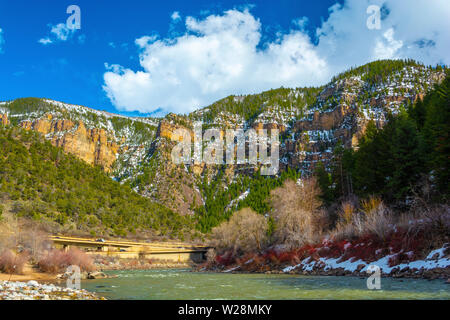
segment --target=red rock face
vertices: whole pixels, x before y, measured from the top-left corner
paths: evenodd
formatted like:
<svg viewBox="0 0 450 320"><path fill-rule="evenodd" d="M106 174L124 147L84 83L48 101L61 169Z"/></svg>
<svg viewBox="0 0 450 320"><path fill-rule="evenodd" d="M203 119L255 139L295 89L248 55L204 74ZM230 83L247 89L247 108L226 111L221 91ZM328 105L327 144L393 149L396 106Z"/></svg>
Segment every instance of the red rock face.
<svg viewBox="0 0 450 320"><path fill-rule="evenodd" d="M276 123L267 123L255 122L252 126L253 129L257 131L259 130L263 130L263 129L267 130L268 134L270 134L271 130L279 130L280 133L286 131L286 127L284 125Z"/></svg>
<svg viewBox="0 0 450 320"><path fill-rule="evenodd" d="M21 127L27 130L34 130L48 137L54 146L62 147L64 151L72 154L92 165L98 165L102 167L109 173L116 159L116 155L119 150L119 146L112 140L104 129L86 129L84 123L80 121L77 126L70 120L52 120L51 114L45 119L41 119L33 121L24 121L20 123Z"/></svg>
<svg viewBox="0 0 450 320"><path fill-rule="evenodd" d="M8 114L0 114L0 124L2 124L4 126L9 125L9 121L7 115Z"/></svg>

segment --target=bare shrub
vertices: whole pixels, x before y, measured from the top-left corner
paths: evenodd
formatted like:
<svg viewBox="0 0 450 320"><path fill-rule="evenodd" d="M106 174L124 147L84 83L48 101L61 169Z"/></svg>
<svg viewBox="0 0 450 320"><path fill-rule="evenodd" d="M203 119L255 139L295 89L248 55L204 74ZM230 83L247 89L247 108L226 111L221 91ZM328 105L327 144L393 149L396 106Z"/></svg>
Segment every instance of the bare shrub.
<svg viewBox="0 0 450 320"><path fill-rule="evenodd" d="M305 210L301 209L293 211L288 211L280 212L275 217L276 227L273 235L275 243L284 245L285 247L289 249L301 246L312 239L312 231L311 224L312 226L311 214Z"/></svg>
<svg viewBox="0 0 450 320"><path fill-rule="evenodd" d="M328 212L325 210L319 210L313 215L312 220L312 224L315 231L313 236L316 238L325 233L328 232L331 226L331 221Z"/></svg>
<svg viewBox="0 0 450 320"><path fill-rule="evenodd" d="M2 223L0 225L0 248L9 249L14 249L20 244L21 230L18 218L12 215L7 215L2 219Z"/></svg>
<svg viewBox="0 0 450 320"><path fill-rule="evenodd" d="M334 231L332 233L333 238L337 240L350 240L366 234L371 234L375 235L380 239L384 240L388 234L392 231L393 220L391 211L384 204L380 198L375 197L371 197L368 199L361 201L361 206L362 212L359 211L353 201L344 201L341 205L341 209L339 213L339 220Z"/></svg>
<svg viewBox="0 0 450 320"><path fill-rule="evenodd" d="M416 238L419 234L423 234L423 241L427 241L425 247L432 248L437 248L442 247L443 244L450 242L450 206L446 204L439 205L433 205L415 207L413 211L406 214L401 215L396 224L407 231L408 238L412 239Z"/></svg>
<svg viewBox="0 0 450 320"><path fill-rule="evenodd" d="M95 266L92 259L84 252L76 248L72 248L67 251L65 251L54 249L50 251L45 255L39 259L38 264L40 270L44 272L50 273L54 273L63 272L67 267L71 265L75 265L79 267L83 271L91 271L95 270Z"/></svg>
<svg viewBox="0 0 450 320"><path fill-rule="evenodd" d="M341 210L340 217L342 218L341 221L342 223L347 225L352 223L354 218L354 216L357 211L354 204L350 201L343 201L341 205Z"/></svg>
<svg viewBox="0 0 450 320"><path fill-rule="evenodd" d="M348 240L354 239L355 238L359 236L359 233L353 225L354 224L344 224L340 222L338 222L335 228L330 234L333 239L337 241Z"/></svg>
<svg viewBox="0 0 450 320"><path fill-rule="evenodd" d="M275 223L275 229L273 235L274 243L289 248L299 247L318 238L321 232L328 223L325 214L320 208L322 202L318 199L321 192L315 178L312 178L302 181L300 185L291 180L286 180L284 184L271 192L271 201L273 209L272 213Z"/></svg>
<svg viewBox="0 0 450 320"><path fill-rule="evenodd" d="M215 249L211 248L209 250L208 248L206 255L206 259L208 264L213 264L215 261L216 253Z"/></svg>
<svg viewBox="0 0 450 320"><path fill-rule="evenodd" d="M322 192L315 176L310 178L301 180L300 184L298 186L293 180L287 180L284 185L291 188L293 185L297 186L297 191L301 194L297 194L297 205L303 209L310 212L315 213L319 211L319 209L323 204L320 198L321 192Z"/></svg>
<svg viewBox="0 0 450 320"><path fill-rule="evenodd" d="M20 242L24 249L28 251L33 259L37 261L42 253L49 249L51 245L51 243L46 232L42 231L36 223L33 223L26 225L25 230L22 234Z"/></svg>
<svg viewBox="0 0 450 320"><path fill-rule="evenodd" d="M59 272L63 269L70 265L68 262L65 252L58 250L55 249L48 252L47 255L43 256L38 262L39 269L44 272L51 273L55 273Z"/></svg>
<svg viewBox="0 0 450 320"><path fill-rule="evenodd" d="M75 265L79 266L82 271L92 271L96 269L90 256L88 255L84 252L78 249L74 248L68 250L67 253L69 257L69 261L70 265Z"/></svg>
<svg viewBox="0 0 450 320"><path fill-rule="evenodd" d="M361 200L361 207L363 212L367 215L368 215L373 211L377 209L382 203L382 199L376 196L371 196L367 199L365 199Z"/></svg>
<svg viewBox="0 0 450 320"><path fill-rule="evenodd" d="M450 236L450 206L443 204L444 205L439 205L432 208L424 214L425 218L429 221L435 233Z"/></svg>
<svg viewBox="0 0 450 320"><path fill-rule="evenodd" d="M376 235L378 238L383 240L387 238L386 237L392 230L393 221L392 214L388 207L381 201L374 203L378 205L375 207L371 207L370 211L365 212L365 217L363 227L364 232L367 233Z"/></svg>
<svg viewBox="0 0 450 320"><path fill-rule="evenodd" d="M14 247L13 246L13 242L8 232L9 232L7 228L4 227L4 225L0 225L0 252L4 250L5 249Z"/></svg>
<svg viewBox="0 0 450 320"><path fill-rule="evenodd" d="M0 270L3 272L13 274L23 274L23 269L29 258L26 253L16 254L12 250L6 249L0 255Z"/></svg>
<svg viewBox="0 0 450 320"><path fill-rule="evenodd" d="M339 241L347 239L351 239L355 238L359 236L362 230L362 225L360 216L357 208L354 202L350 200L343 200L340 207L338 211L338 219L335 230L332 233L333 238Z"/></svg>
<svg viewBox="0 0 450 320"><path fill-rule="evenodd" d="M212 234L212 246L221 252L231 250L233 254L251 252L257 250L261 250L266 243L267 239L268 224L264 216L256 213L249 208L245 208L233 214L229 221L223 223L219 226L213 229Z"/></svg>

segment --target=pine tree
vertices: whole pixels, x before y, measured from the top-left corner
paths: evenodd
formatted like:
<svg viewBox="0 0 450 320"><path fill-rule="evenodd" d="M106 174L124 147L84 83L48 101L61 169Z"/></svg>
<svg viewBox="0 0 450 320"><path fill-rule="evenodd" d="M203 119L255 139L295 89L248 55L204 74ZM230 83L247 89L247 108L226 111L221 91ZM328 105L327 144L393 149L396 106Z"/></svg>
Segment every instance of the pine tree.
<svg viewBox="0 0 450 320"><path fill-rule="evenodd" d="M352 172L354 168L354 154L353 149L345 149L340 141L334 149L333 153L333 157L331 163L332 172L331 177L331 181L333 193L333 198L336 199L340 197L346 197L353 193L353 185Z"/></svg>
<svg viewBox="0 0 450 320"><path fill-rule="evenodd" d="M324 203L329 204L333 201L333 193L331 189L331 176L326 170L324 165L320 160L316 166L314 170L315 170L315 176L317 177L317 181L321 190L321 194L320 198Z"/></svg>
<svg viewBox="0 0 450 320"><path fill-rule="evenodd" d="M420 151L420 145L418 132L414 121L408 118L406 114L404 114L390 121L389 127L393 127L393 133L390 138L390 144L391 156L388 161L391 163L390 167L393 172L389 175L392 177L388 182L387 190L392 197L398 200L405 199L411 192L420 178L420 174L424 172L424 163L422 155ZM384 132L389 132L389 128Z"/></svg>
<svg viewBox="0 0 450 320"><path fill-rule="evenodd" d="M425 143L425 150L427 157L427 162L429 169L435 177L438 190L445 196L450 196L450 139L449 135L450 131L450 76L448 75L441 85L437 87L433 94L427 96L424 102L427 109L425 122L423 132Z"/></svg>
<svg viewBox="0 0 450 320"><path fill-rule="evenodd" d="M359 143L359 148L355 156L355 161L353 173L353 176L355 184L355 191L361 195L377 194L384 190L387 165L386 160L389 155L389 145L384 139L384 137L376 126L375 122L372 119L367 125L365 134L361 139Z"/></svg>

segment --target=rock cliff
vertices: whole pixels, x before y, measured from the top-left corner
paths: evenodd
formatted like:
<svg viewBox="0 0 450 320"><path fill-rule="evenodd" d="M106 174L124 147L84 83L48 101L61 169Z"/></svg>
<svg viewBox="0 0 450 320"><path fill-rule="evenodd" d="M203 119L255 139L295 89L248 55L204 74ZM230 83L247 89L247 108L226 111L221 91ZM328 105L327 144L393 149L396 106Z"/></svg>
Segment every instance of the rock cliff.
<svg viewBox="0 0 450 320"><path fill-rule="evenodd" d="M32 121L27 120L20 123L21 127L27 130L34 130L42 134L51 141L53 145L64 148L63 150L76 156L90 164L94 165L98 165L104 168L106 172L110 172L115 161L119 150L119 146L107 132L103 129L86 129L84 123L80 121L76 124L69 120L52 120L52 115L50 114L45 118Z"/></svg>
<svg viewBox="0 0 450 320"><path fill-rule="evenodd" d="M9 124L9 122L7 114L0 114L0 124L4 125L5 126Z"/></svg>

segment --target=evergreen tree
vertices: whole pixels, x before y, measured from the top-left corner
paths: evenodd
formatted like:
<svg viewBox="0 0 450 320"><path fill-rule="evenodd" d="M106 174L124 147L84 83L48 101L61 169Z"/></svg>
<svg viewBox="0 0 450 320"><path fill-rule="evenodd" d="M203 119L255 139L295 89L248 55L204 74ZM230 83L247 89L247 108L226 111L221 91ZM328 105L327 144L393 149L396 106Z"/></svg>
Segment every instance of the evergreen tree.
<svg viewBox="0 0 450 320"><path fill-rule="evenodd" d="M326 170L324 164L320 161L316 166L314 170L315 170L315 176L317 177L317 181L321 190L321 194L320 197L322 201L326 204L330 204L334 199L333 190L331 189L332 179L331 181L331 176Z"/></svg>
<svg viewBox="0 0 450 320"><path fill-rule="evenodd" d="M425 152L427 156L427 164L433 175L436 179L436 184L438 189L444 196L448 197L450 193L450 139L449 135L450 131L450 77L449 74L440 86L437 86L434 92L426 97L424 103L427 109L425 122L423 132L425 143Z"/></svg>
<svg viewBox="0 0 450 320"><path fill-rule="evenodd" d="M353 193L353 185L352 172L354 169L354 164L355 158L353 149L349 148L347 149L339 142L335 148L333 153L333 157L331 162L332 172L332 176L333 198L336 199L341 197L345 197Z"/></svg>
<svg viewBox="0 0 450 320"><path fill-rule="evenodd" d="M387 128L383 131L385 138L389 140L391 155L387 160L391 173L387 174L390 177L387 188L390 195L397 200L404 199L411 194L411 191L417 183L420 177L420 174L424 172L424 163L422 155L420 151L419 135L415 124L406 114L402 114L395 119L391 119ZM388 136L386 133L390 133L392 127L393 134Z"/></svg>
<svg viewBox="0 0 450 320"><path fill-rule="evenodd" d="M353 173L354 183L356 193L364 196L372 194L377 194L384 190L387 167L386 159L389 157L389 146L373 120L370 120L367 125L365 135L359 140L359 148L355 155L354 174Z"/></svg>

